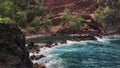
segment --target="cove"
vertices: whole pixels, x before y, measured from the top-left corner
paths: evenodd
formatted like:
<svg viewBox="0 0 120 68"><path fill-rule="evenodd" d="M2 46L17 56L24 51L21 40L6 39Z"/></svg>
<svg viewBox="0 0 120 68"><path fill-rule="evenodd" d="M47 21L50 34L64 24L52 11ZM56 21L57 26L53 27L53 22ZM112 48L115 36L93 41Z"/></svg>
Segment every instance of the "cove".
<svg viewBox="0 0 120 68"><path fill-rule="evenodd" d="M32 61L35 62L36 62L40 64L43 63L47 64L46 65L47 68L119 68L120 66L120 37L104 37L104 38L92 41L81 41L77 42L73 41L67 41L67 44L60 44L59 46L51 47L53 48L48 48L44 49L44 48L41 49L41 53L45 55L46 57L36 61ZM48 62L46 63L44 62Z"/></svg>

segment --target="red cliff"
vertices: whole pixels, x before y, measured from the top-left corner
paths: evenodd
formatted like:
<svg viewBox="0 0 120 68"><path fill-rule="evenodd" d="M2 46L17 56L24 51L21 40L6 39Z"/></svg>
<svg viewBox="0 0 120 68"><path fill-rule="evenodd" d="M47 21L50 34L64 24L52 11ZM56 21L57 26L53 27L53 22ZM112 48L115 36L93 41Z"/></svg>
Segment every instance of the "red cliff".
<svg viewBox="0 0 120 68"><path fill-rule="evenodd" d="M63 12L65 8L67 8L71 10L72 12L76 12L84 14L89 14L93 12L95 12L93 11L97 8L96 4L96 0L44 0L44 4L46 7L48 11L52 11L53 16L54 15L57 15L62 12Z"/></svg>
<svg viewBox="0 0 120 68"><path fill-rule="evenodd" d="M97 8L97 6L96 1L98 0L44 0L44 4L46 8L47 14L50 13L49 17L48 15L47 17L51 19L52 19L52 21L55 25L59 24L60 20L59 17L63 11L67 8L72 12L76 12L83 15L88 15L94 13L94 12Z"/></svg>

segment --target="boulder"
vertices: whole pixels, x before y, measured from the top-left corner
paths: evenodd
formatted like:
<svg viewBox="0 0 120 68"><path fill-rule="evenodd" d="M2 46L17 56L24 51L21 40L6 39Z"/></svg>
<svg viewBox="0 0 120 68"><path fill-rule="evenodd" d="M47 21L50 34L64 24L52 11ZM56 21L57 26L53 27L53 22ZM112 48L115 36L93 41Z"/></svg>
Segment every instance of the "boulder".
<svg viewBox="0 0 120 68"><path fill-rule="evenodd" d="M27 47L26 45L27 50L30 52L36 52L36 53L40 52L39 48L40 50L40 46L39 45L35 45L35 43L31 41L28 45Z"/></svg>
<svg viewBox="0 0 120 68"><path fill-rule="evenodd" d="M45 57L42 53L41 55L33 55L29 58L32 60L38 60Z"/></svg>

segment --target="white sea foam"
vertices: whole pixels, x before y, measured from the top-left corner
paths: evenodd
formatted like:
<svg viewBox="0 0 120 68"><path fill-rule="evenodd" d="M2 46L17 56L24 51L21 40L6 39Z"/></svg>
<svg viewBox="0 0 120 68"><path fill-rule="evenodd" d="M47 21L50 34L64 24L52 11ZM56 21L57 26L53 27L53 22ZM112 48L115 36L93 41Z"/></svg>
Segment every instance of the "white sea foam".
<svg viewBox="0 0 120 68"><path fill-rule="evenodd" d="M78 43L77 41L73 41L67 40L67 44L71 44Z"/></svg>
<svg viewBox="0 0 120 68"><path fill-rule="evenodd" d="M107 40L103 37L99 37L95 36L95 37L97 40L97 41L101 42L105 42Z"/></svg>
<svg viewBox="0 0 120 68"><path fill-rule="evenodd" d="M120 37L108 36L105 36L101 37L94 37L98 40L97 41L106 43L110 43L110 41L112 41L119 40L120 38Z"/></svg>
<svg viewBox="0 0 120 68"><path fill-rule="evenodd" d="M47 63L46 64L46 68L64 68L64 66L62 64L63 60L60 58L52 60Z"/></svg>
<svg viewBox="0 0 120 68"><path fill-rule="evenodd" d="M98 42L109 43L110 43L110 39L106 36L100 37L95 36L95 38L96 38Z"/></svg>
<svg viewBox="0 0 120 68"><path fill-rule="evenodd" d="M67 44L69 45L76 44L88 44L86 43L90 40L84 41L75 41L67 40Z"/></svg>
<svg viewBox="0 0 120 68"><path fill-rule="evenodd" d="M33 52L35 53L29 53L29 56L36 55L41 55L40 51L39 53Z"/></svg>

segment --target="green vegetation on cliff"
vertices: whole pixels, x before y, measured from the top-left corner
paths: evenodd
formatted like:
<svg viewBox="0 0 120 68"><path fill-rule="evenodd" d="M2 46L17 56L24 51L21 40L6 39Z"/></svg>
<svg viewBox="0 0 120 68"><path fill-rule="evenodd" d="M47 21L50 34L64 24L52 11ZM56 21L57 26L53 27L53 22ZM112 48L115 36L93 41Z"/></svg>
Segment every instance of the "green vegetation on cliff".
<svg viewBox="0 0 120 68"><path fill-rule="evenodd" d="M32 32L39 30L41 24L44 24L42 25L46 26L46 28L50 28L48 27L49 23L51 26L51 21L45 18L44 19L45 13L45 6L44 8L42 0L0 0L0 23L12 23L10 22L15 23L17 23L20 27L25 28L27 26L31 26L31 29L30 30L34 31Z"/></svg>
<svg viewBox="0 0 120 68"><path fill-rule="evenodd" d="M54 15L52 15L52 11L54 14L54 11L48 10L46 12L46 9L43 3L44 0L0 0L0 23L17 23L22 29L22 31L27 32L25 31L32 33L36 32L40 30L47 31L45 32L50 32L52 27L54 27L53 25L53 21L50 19L53 19L52 16L54 17ZM94 15L94 17L93 17L96 23L97 22L99 24L103 31L105 30L107 25L113 23L113 25L116 25L117 20L116 19L115 13L120 14L120 0L96 0L96 4L97 8L94 13L90 13ZM82 27L87 25L88 24L85 18L80 15L86 15L90 16L90 14L74 13L71 11L73 10L65 9L63 13L60 17L60 20L62 20L57 22L62 24L63 28L67 28L71 30L82 30ZM85 27L88 28L85 30L89 30L90 28L89 26ZM86 11L87 10L81 9L82 11ZM93 20L91 19L90 19L91 21ZM89 20L88 18L87 20ZM110 21L112 22L109 22Z"/></svg>
<svg viewBox="0 0 120 68"><path fill-rule="evenodd" d="M61 18L63 27L68 27L69 29L76 30L80 30L80 27L84 25L82 24L85 24L86 20L83 18L77 13L73 14L74 13L71 13L69 9L65 9L63 15L59 18Z"/></svg>
<svg viewBox="0 0 120 68"><path fill-rule="evenodd" d="M101 24L102 27L105 32L106 28L109 29L116 29L112 27L117 27L116 24L118 23L117 18L120 19L119 14L120 14L120 0L97 0L98 8L95 12L94 15L94 20L100 24ZM114 31L116 30L111 30ZM118 15L116 15L117 13Z"/></svg>

